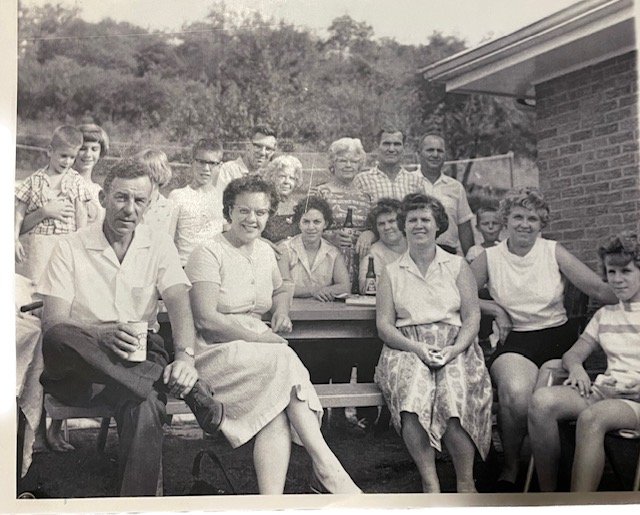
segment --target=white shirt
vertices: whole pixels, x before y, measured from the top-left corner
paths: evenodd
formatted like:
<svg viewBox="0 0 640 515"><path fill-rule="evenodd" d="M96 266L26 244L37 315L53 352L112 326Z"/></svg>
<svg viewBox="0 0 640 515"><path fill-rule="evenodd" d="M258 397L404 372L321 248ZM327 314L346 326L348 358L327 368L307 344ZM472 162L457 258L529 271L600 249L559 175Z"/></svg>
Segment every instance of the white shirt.
<svg viewBox="0 0 640 515"><path fill-rule="evenodd" d="M460 327L462 323L460 315L461 298L457 285L457 279L463 258L448 253L437 246L434 259L423 276L407 250L398 260L386 266L386 272L390 279L393 298L396 314L396 326L399 327L439 322L443 322Z"/></svg>
<svg viewBox="0 0 640 515"><path fill-rule="evenodd" d="M224 162L220 167L218 177L216 184L216 188L223 192L226 187L232 180L243 177L249 173L249 171L241 155L236 160Z"/></svg>
<svg viewBox="0 0 640 515"><path fill-rule="evenodd" d="M121 264L104 234L101 225L93 224L61 240L55 249L37 288L39 294L62 298L71 304L70 318L79 323L94 324L104 322L148 321L150 328L157 328L157 300L167 288L180 284L191 286L180 264L178 254L169 236L165 234L152 235L149 229L142 224L137 227L132 241Z"/></svg>
<svg viewBox="0 0 640 515"><path fill-rule="evenodd" d="M493 247L485 249L487 259L488 281L487 285L491 296L511 317L514 331L531 331L560 326L567 321L566 311L563 304L564 290L564 282L556 258L556 242L538 237L532 248L526 255L521 257L510 252L506 240Z"/></svg>
<svg viewBox="0 0 640 515"><path fill-rule="evenodd" d="M222 232L224 220L222 210L222 194L219 188L208 188L202 187L194 190L191 185L171 191L169 198L177 212L177 222L174 240L179 253L182 266L186 265L189 256L196 247L211 241L213 237Z"/></svg>

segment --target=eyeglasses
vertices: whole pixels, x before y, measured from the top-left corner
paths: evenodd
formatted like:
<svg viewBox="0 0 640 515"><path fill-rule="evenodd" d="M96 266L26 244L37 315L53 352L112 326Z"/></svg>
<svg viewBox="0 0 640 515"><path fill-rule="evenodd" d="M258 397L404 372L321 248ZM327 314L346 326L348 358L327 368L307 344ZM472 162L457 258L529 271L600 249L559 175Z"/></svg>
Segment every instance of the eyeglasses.
<svg viewBox="0 0 640 515"><path fill-rule="evenodd" d="M339 158L335 160L335 163L341 165L345 165L350 164L354 166L358 166L362 163L360 159L353 159Z"/></svg>
<svg viewBox="0 0 640 515"><path fill-rule="evenodd" d="M274 153L276 149L274 147L254 142L252 142L252 147L253 145L254 150L263 151L266 153Z"/></svg>
<svg viewBox="0 0 640 515"><path fill-rule="evenodd" d="M222 161L212 161L195 158L194 161L202 166L207 166L214 167L218 166L222 164Z"/></svg>
<svg viewBox="0 0 640 515"><path fill-rule="evenodd" d="M252 209L245 206L234 206L234 210L235 208L241 216L246 217L250 215L253 212L258 218L263 217L268 215L270 210L268 209Z"/></svg>

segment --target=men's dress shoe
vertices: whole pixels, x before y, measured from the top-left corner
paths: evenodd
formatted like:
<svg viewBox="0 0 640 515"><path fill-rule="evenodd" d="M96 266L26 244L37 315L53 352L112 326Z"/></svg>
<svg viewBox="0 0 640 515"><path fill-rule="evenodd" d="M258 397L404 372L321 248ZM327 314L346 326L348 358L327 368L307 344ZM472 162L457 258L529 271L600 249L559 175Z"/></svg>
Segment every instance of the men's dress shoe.
<svg viewBox="0 0 640 515"><path fill-rule="evenodd" d="M198 379L189 393L183 398L193 413L200 427L207 433L213 434L217 432L224 418L224 407L222 403L214 399L213 393L207 384Z"/></svg>

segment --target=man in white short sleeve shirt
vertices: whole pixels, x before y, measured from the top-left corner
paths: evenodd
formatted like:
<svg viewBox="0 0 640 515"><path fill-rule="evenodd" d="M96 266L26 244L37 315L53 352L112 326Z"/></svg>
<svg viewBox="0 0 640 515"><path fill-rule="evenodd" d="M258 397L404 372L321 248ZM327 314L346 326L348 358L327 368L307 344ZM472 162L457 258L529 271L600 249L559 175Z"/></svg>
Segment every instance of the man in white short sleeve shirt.
<svg viewBox="0 0 640 515"><path fill-rule="evenodd" d="M105 404L112 406L119 429L119 462L122 496L157 495L160 472L166 393L183 396L203 429L209 432L216 431L223 419L222 405L213 399L207 385L197 379L193 353L195 332L188 294L190 284L180 265L177 252L169 236L164 234L153 235L145 225L138 225L149 203L152 187L144 165L131 161L121 161L114 166L105 179L99 202L105 209L104 221L71 234L58 244L38 286L38 291L44 298L43 323L43 353L45 369L40 379L46 391L67 404L79 406ZM151 329L157 328L156 314L159 293L165 303L172 326L176 361L170 362L161 337L153 332L148 332L146 361L138 362L128 361L128 355L137 349L138 337L128 322L145 321Z"/></svg>
<svg viewBox="0 0 640 515"><path fill-rule="evenodd" d="M474 242L473 231L471 222L473 215L468 203L465 189L461 182L442 173L442 169L445 162L446 154L445 140L440 136L435 134L427 134L422 138L419 153L420 167L419 171L422 175L424 192L437 198L442 202L449 217L449 229L438 237L437 243L450 252L465 255Z"/></svg>

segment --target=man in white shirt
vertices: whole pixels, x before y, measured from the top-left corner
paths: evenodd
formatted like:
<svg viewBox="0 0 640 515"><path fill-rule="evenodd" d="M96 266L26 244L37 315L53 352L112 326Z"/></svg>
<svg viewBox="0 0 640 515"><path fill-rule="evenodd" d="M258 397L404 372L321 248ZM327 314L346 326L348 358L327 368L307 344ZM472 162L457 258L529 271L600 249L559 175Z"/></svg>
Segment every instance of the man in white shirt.
<svg viewBox="0 0 640 515"><path fill-rule="evenodd" d="M464 255L474 243L473 231L471 222L473 215L468 203L465 189L462 183L453 178L443 175L442 170L446 156L446 148L444 139L438 134L426 134L421 140L419 152L420 168L420 173L423 179L423 191L439 199L443 204L449 217L449 229L438 237L437 243L447 251Z"/></svg>
<svg viewBox="0 0 640 515"><path fill-rule="evenodd" d="M194 146L192 151L191 174L191 181L187 186L173 190L169 195L169 199L173 202L176 212L176 227L174 239L180 258L181 266L185 266L192 251L198 246L205 243L218 234L222 232L224 223L222 208L222 196L224 187L220 187L220 174L223 152L221 144L212 140L201 139Z"/></svg>
<svg viewBox="0 0 640 515"><path fill-rule="evenodd" d="M223 191L226 186L231 180L242 177L248 174L260 174L265 167L273 158L277 149L277 136L275 131L269 127L265 126L255 126L251 133L251 138L244 153L235 160L226 162L221 167L217 186Z"/></svg>
<svg viewBox="0 0 640 515"><path fill-rule="evenodd" d="M168 234L151 235L149 228L139 224L148 205L152 189L145 165L133 161L121 161L114 166L105 179L99 202L106 209L103 224L93 224L61 240L54 251L37 289L44 299L42 348L45 368L41 378L44 389L66 404L81 406L106 403L113 408L119 431L120 496L157 495L160 472L166 393L184 397L202 428L208 432L216 431L223 419L222 405L213 399L209 387L198 378L194 365L195 330L188 294L190 284L179 263L178 254ZM166 305L172 327L176 360L170 363L161 337L152 331L157 328L156 314L159 294ZM149 327L146 360L139 362L129 360L129 354L137 350L138 336L129 322L146 321Z"/></svg>

